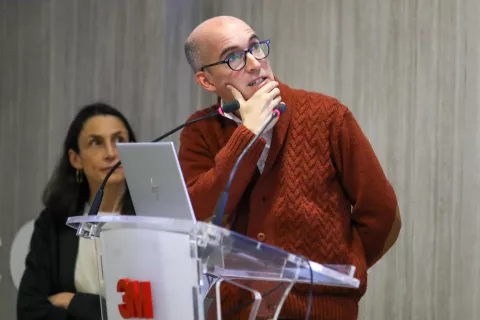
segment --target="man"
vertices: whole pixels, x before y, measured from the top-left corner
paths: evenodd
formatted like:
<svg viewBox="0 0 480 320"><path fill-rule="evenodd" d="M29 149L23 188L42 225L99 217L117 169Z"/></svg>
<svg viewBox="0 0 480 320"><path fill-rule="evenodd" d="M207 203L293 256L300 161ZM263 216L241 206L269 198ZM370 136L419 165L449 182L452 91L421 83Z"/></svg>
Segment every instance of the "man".
<svg viewBox="0 0 480 320"><path fill-rule="evenodd" d="M358 304L366 289L368 269L388 251L397 239L401 223L395 194L382 169L369 143L349 110L335 99L321 94L293 89L275 79L267 57L270 51L270 41L259 39L250 26L238 18L222 16L206 20L192 32L185 44L186 55L200 86L219 97L217 104L191 116L190 120L214 111L222 103L238 99L241 107L235 115L226 115L199 122L183 130L179 158L195 212L199 220L210 221L216 204L237 158L271 116L273 108L281 102L286 103L287 111L272 124L244 157L233 181L225 211L224 226L253 238L321 263L330 264L350 264L356 267L355 276L362 282L359 289L315 286L311 314L311 319L357 319ZM309 291L294 288L285 302L280 318L301 319L305 317ZM239 302L230 296L222 306L224 310Z"/></svg>

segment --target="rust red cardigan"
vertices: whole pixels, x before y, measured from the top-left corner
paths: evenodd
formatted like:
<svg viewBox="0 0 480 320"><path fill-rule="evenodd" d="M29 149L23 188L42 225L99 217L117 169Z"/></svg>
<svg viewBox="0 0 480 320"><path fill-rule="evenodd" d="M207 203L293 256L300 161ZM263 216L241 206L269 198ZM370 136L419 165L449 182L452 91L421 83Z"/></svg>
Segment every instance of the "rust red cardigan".
<svg viewBox="0 0 480 320"><path fill-rule="evenodd" d="M353 264L356 268L355 276L361 281L360 289L351 289L319 286L314 289L311 319L357 319L358 303L365 291L367 283L367 268L373 265L381 256L384 244L394 221L397 205L395 193L385 175L369 142L349 110L335 99L322 94L293 89L280 83L281 97L288 107L275 126L270 149L263 173L259 175L256 164L266 143L262 138L254 144L241 163L232 184L226 210L225 225L248 236L320 263L331 264ZM235 161L254 135L245 127L223 117L216 117L184 128L180 140L179 159L195 213L199 220L210 220L218 198L227 181ZM293 289L284 305L281 317L297 319L303 318L307 307L308 289L300 287ZM219 104L192 114L189 120L205 115L220 106ZM231 297L226 299L222 309L239 302Z"/></svg>

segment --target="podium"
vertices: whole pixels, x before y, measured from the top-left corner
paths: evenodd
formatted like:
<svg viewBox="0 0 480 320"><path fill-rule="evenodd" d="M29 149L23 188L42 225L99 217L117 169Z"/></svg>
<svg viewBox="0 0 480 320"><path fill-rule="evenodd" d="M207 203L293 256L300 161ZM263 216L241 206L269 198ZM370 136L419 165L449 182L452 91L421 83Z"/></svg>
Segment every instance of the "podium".
<svg viewBox="0 0 480 320"><path fill-rule="evenodd" d="M69 217L67 225L77 230L77 235L94 241L97 254L102 319L114 320L121 319L156 319L167 320L222 319L227 310L222 309L222 288L234 288L252 298L246 307L250 319L277 319L287 296L295 284L301 284L308 289L312 285L339 286L353 288L359 288L359 280L353 277L356 267L348 265L323 265L263 243L209 223L152 217L115 215Z"/></svg>

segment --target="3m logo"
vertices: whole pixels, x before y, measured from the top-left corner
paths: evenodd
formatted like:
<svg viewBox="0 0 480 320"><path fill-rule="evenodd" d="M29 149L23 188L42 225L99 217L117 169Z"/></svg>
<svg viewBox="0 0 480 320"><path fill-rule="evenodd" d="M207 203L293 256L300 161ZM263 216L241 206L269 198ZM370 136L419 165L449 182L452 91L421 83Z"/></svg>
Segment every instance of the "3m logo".
<svg viewBox="0 0 480 320"><path fill-rule="evenodd" d="M122 297L123 304L118 304L119 312L124 319L138 318L153 319L153 308L150 282L145 282L133 281L127 278L121 279L117 282L117 292L124 293Z"/></svg>

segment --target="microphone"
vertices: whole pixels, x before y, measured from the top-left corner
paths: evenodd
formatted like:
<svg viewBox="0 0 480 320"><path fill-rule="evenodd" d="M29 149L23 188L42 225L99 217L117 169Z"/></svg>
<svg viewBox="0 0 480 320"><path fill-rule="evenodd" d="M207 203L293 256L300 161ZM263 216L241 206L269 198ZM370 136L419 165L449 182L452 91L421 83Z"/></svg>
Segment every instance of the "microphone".
<svg viewBox="0 0 480 320"><path fill-rule="evenodd" d="M273 120L278 117L286 111L286 106L283 102L275 107L272 111L271 117L265 124L257 135L251 141L242 152L238 158L230 174L229 179L226 185L217 202L212 221L214 225L220 226L224 215L224 212L228 198L229 190L235 174L242 159L252 146L258 139L263 133Z"/></svg>
<svg viewBox="0 0 480 320"><path fill-rule="evenodd" d="M222 115L226 113L230 113L236 111L240 108L240 103L236 100L231 101L233 102L225 103L224 105L213 112L207 115L184 123L171 130L159 137L150 142L157 142L169 136L179 130L187 126L206 119L212 118L218 115ZM118 161L111 169L107 174L104 179L99 189L96 194L89 211L88 215L96 215L98 212L103 198L104 190L106 184L108 180L115 170L121 165L121 161Z"/></svg>

